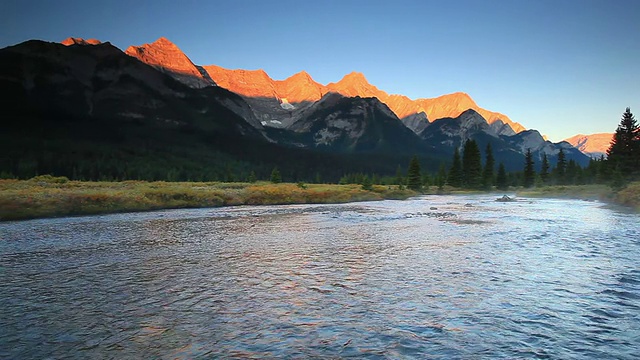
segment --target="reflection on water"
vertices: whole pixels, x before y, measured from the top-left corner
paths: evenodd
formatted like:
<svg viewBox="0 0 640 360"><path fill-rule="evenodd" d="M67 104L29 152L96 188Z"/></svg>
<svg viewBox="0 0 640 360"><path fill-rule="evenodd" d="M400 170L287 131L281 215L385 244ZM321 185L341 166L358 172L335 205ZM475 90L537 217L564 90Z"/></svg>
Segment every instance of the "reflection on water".
<svg viewBox="0 0 640 360"><path fill-rule="evenodd" d="M488 196L438 196L408 200L339 205L310 205L162 211L147 213L0 223L0 358L177 358L212 357L271 358L275 357L466 358L635 358L640 340L640 218L596 203L570 200L522 200L515 203L498 203Z"/></svg>

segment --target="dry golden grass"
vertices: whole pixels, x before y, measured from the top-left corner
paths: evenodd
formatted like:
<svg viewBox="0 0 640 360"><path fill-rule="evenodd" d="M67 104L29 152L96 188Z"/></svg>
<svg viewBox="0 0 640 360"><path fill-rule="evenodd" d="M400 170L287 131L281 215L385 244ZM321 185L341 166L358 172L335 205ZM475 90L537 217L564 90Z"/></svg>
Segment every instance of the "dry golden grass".
<svg viewBox="0 0 640 360"><path fill-rule="evenodd" d="M260 183L180 182L154 182L134 181L112 182L91 182L69 181L65 178L57 178L49 176L42 176L27 180L0 180L0 220L13 220L48 217L137 211L176 208L212 207L249 204L253 205L272 204L329 203L390 199L404 199L417 194L409 190L399 190L395 187L374 186L373 191L365 191L358 185L309 184L302 186L286 183L280 184Z"/></svg>

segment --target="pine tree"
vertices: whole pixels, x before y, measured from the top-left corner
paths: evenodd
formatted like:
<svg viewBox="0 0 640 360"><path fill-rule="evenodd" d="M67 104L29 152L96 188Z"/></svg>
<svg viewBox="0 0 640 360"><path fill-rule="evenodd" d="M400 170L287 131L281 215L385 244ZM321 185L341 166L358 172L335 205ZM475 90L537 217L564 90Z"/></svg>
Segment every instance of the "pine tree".
<svg viewBox="0 0 640 360"><path fill-rule="evenodd" d="M558 154L556 166L554 170L556 181L557 184L561 184L561 185L565 184L566 180L566 160L564 152L561 148Z"/></svg>
<svg viewBox="0 0 640 360"><path fill-rule="evenodd" d="M436 178L436 183L435 185L440 189L442 189L445 184L446 184L447 176L446 168L444 163L442 163L439 167L439 169Z"/></svg>
<svg viewBox="0 0 640 360"><path fill-rule="evenodd" d="M488 143L485 152L485 166L483 170L483 177L482 175L483 183L483 187L490 190L494 184L494 174L495 160L493 156L491 143Z"/></svg>
<svg viewBox="0 0 640 360"><path fill-rule="evenodd" d="M254 183L258 180L257 179L254 171L251 171L247 180L250 183Z"/></svg>
<svg viewBox="0 0 640 360"><path fill-rule="evenodd" d="M576 184L579 173L579 167L576 162L572 159L568 161L567 165L565 179L566 177L566 183L570 185L574 185Z"/></svg>
<svg viewBox="0 0 640 360"><path fill-rule="evenodd" d="M549 164L548 159L546 153L543 153L542 163L541 166L540 177L542 181L542 183L546 185L548 183L549 173Z"/></svg>
<svg viewBox="0 0 640 360"><path fill-rule="evenodd" d="M529 148L527 150L525 157L525 165L523 175L523 185L525 188L529 188L533 186L535 182L535 178L536 174L535 175L533 156Z"/></svg>
<svg viewBox="0 0 640 360"><path fill-rule="evenodd" d="M468 139L464 144L462 161L463 175L463 185L472 189L479 189L482 184L482 174L481 155L477 144L474 140Z"/></svg>
<svg viewBox="0 0 640 360"><path fill-rule="evenodd" d="M500 163L499 166L497 175L496 180L496 188L499 190L507 190L509 186L509 180L503 163Z"/></svg>
<svg viewBox="0 0 640 360"><path fill-rule="evenodd" d="M422 182L420 166L417 156L413 156L409 164L407 176L407 187L412 190L416 191L420 191L422 187Z"/></svg>
<svg viewBox="0 0 640 360"><path fill-rule="evenodd" d="M277 184L277 183L281 183L282 181L281 175L277 167L273 167L275 168L272 170L270 179L272 183Z"/></svg>
<svg viewBox="0 0 640 360"><path fill-rule="evenodd" d="M364 190L369 191L373 190L373 188L371 180L370 180L369 176L365 175L364 176L361 181L361 188Z"/></svg>
<svg viewBox="0 0 640 360"><path fill-rule="evenodd" d="M449 171L447 179L447 183L451 186L456 187L462 187L463 183L462 162L461 164L460 153L457 147L454 152L452 164Z"/></svg>
<svg viewBox="0 0 640 360"><path fill-rule="evenodd" d="M627 107L613 137L609 148L607 152L609 167L621 172L624 178L640 172L640 129L634 116L631 112L629 107Z"/></svg>

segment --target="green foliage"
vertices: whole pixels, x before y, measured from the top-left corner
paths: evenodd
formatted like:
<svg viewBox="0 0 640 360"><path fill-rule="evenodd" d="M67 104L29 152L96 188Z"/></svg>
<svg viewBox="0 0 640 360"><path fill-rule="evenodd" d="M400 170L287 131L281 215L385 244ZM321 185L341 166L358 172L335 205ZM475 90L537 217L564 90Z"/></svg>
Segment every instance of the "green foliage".
<svg viewBox="0 0 640 360"><path fill-rule="evenodd" d="M546 153L543 153L543 155L540 174L540 178L543 185L547 184L549 180L549 171L550 167Z"/></svg>
<svg viewBox="0 0 640 360"><path fill-rule="evenodd" d="M361 187L362 189L366 191L370 191L374 189L373 188L371 181L369 177L365 175L362 180Z"/></svg>
<svg viewBox="0 0 640 360"><path fill-rule="evenodd" d="M403 186L405 181L403 175L402 167L399 164L396 169L396 173L395 182L396 185Z"/></svg>
<svg viewBox="0 0 640 360"><path fill-rule="evenodd" d="M307 186L302 182L298 182L296 185L298 188L303 189L307 189Z"/></svg>
<svg viewBox="0 0 640 360"><path fill-rule="evenodd" d="M535 178L536 174L535 175L533 156L529 148L527 150L525 157L525 165L523 175L523 185L525 188L529 188L533 186L535 182Z"/></svg>
<svg viewBox="0 0 640 360"><path fill-rule="evenodd" d="M484 189L488 190L492 188L495 182L494 167L495 169L495 160L493 154L491 143L488 143L485 152L485 165L483 170L482 179L482 185Z"/></svg>
<svg viewBox="0 0 640 360"><path fill-rule="evenodd" d="M464 186L471 189L480 189L482 186L482 172L481 155L477 144L475 140L469 139L464 144L462 161L463 181Z"/></svg>
<svg viewBox="0 0 640 360"><path fill-rule="evenodd" d="M607 151L608 159L610 163L610 167L616 171L620 171L621 175L627 179L640 174L640 129L634 116L628 107L627 107L617 128L612 139L611 145Z"/></svg>
<svg viewBox="0 0 640 360"><path fill-rule="evenodd" d="M254 183L258 180L257 179L254 171L251 171L247 180L250 183Z"/></svg>
<svg viewBox="0 0 640 360"><path fill-rule="evenodd" d="M270 181L275 184L280 183L282 182L282 178L280 172L276 166L275 169L274 167L271 173L270 180Z"/></svg>
<svg viewBox="0 0 640 360"><path fill-rule="evenodd" d="M566 182L566 158L563 150L560 148L557 158L557 162L553 172L555 183L563 186Z"/></svg>
<svg viewBox="0 0 640 360"><path fill-rule="evenodd" d="M411 190L420 191L422 187L422 180L420 166L417 156L413 156L409 164L407 176L407 188Z"/></svg>
<svg viewBox="0 0 640 360"><path fill-rule="evenodd" d="M446 168L444 163L441 163L435 180L435 185L441 190L444 186L446 183L447 179L447 175Z"/></svg>
<svg viewBox="0 0 640 360"><path fill-rule="evenodd" d="M454 151L452 163L447 178L447 184L453 187L462 187L463 183L463 178L462 165L459 152L457 148Z"/></svg>
<svg viewBox="0 0 640 360"><path fill-rule="evenodd" d="M499 163L498 171L496 181L496 188L499 190L507 190L509 187L509 182L505 168L503 163Z"/></svg>

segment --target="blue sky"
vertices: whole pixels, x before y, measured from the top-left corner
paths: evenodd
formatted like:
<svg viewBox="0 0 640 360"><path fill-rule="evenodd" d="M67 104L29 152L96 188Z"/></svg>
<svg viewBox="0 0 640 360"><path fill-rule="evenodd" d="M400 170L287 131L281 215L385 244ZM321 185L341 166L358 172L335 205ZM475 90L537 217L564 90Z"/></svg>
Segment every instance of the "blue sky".
<svg viewBox="0 0 640 360"><path fill-rule="evenodd" d="M375 1L371 0L283 1L253 0L217 1L127 1L111 0L89 1L29 1L3 0L0 4L0 48L31 39L59 41L70 36L109 41L120 48L152 42L163 35L175 43L198 65L214 64L229 68L264 69L273 79L283 79L304 69L319 83L335 82L351 71L361 71L372 84L385 91L415 98L433 97L457 91L468 92L481 107L506 114L526 127L537 129L555 142L578 133L614 132L627 105L640 116L640 0L557 0Z"/></svg>

